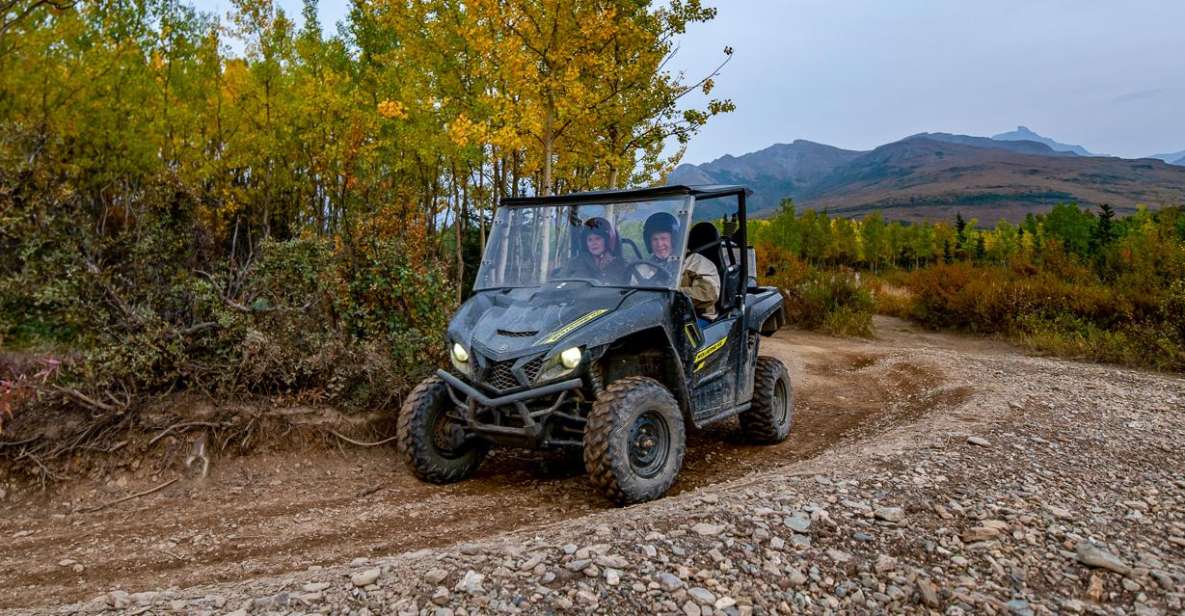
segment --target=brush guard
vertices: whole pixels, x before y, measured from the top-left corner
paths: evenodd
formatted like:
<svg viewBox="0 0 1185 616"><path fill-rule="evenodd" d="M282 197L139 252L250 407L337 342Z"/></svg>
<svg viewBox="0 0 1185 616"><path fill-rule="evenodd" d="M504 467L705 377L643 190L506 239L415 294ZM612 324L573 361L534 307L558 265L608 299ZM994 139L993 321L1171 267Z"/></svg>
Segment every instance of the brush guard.
<svg viewBox="0 0 1185 616"><path fill-rule="evenodd" d="M435 373L446 382L448 394L452 402L462 413L467 429L499 445L533 448L554 447L580 447L586 419L567 411L581 396L579 390L584 385L580 377L491 398L473 386L445 370L439 370ZM576 398L569 395L576 390Z"/></svg>

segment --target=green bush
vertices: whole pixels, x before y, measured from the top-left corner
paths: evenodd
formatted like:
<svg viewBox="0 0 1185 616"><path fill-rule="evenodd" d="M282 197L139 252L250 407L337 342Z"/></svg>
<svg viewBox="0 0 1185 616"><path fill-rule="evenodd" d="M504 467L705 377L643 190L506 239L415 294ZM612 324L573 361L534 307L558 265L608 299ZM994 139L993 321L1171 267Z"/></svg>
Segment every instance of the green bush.
<svg viewBox="0 0 1185 616"><path fill-rule="evenodd" d="M805 280L785 290L787 296L786 307L789 322L798 326L835 335L871 336L873 332L872 317L875 305L871 291L862 285L856 275L846 272L811 271Z"/></svg>
<svg viewBox="0 0 1185 616"><path fill-rule="evenodd" d="M783 292L788 323L800 327L836 335L871 336L873 331L872 318L875 303L871 291L860 283L859 276L849 272L823 272L812 267L787 250L770 241L761 241L757 248L758 270L761 275L761 284L778 287Z"/></svg>
<svg viewBox="0 0 1185 616"><path fill-rule="evenodd" d="M910 317L928 326L1006 335L1034 349L1074 358L1185 371L1185 285L1185 281L1177 280L1158 293L1136 285L1110 285L1077 277L1069 281L1050 272L1031 269L958 263L940 264L911 273L907 284L914 298Z"/></svg>
<svg viewBox="0 0 1185 616"><path fill-rule="evenodd" d="M27 244L21 255L0 272L0 306L4 307L3 337L7 348L20 345L69 349L71 355L45 390L78 392L72 402L98 401L98 407L130 406L147 396L178 390L199 390L218 396L296 394L308 399L360 407L391 406L429 369L443 360L445 326L456 293L442 262L412 258L398 240L373 240L342 251L329 238L264 240L242 261L211 262L190 227L161 219L143 218L134 230L72 243L69 226L54 227L60 241Z"/></svg>

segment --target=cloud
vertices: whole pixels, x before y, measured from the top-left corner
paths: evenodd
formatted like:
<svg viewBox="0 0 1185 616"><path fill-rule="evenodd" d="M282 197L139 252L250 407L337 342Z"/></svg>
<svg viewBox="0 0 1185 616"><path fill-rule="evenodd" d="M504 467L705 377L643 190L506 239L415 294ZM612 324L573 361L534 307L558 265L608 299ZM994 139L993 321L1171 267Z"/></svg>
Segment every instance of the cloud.
<svg viewBox="0 0 1185 616"><path fill-rule="evenodd" d="M1139 90L1123 94L1112 99L1112 102L1120 104L1140 100L1158 97L1168 92L1165 88L1153 88L1151 89Z"/></svg>

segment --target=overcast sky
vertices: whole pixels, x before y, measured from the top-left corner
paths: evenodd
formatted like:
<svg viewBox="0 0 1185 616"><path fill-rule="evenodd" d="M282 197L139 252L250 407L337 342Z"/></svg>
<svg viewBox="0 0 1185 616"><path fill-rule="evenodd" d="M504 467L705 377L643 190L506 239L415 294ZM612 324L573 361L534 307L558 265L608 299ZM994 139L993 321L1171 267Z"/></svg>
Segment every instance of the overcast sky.
<svg viewBox="0 0 1185 616"><path fill-rule="evenodd" d="M856 149L867 149L921 131L939 131L988 136L1023 125L1058 141L1082 145L1093 152L1133 157L1185 149L1185 0L994 0L990 2L953 1L706 0L719 10L714 22L696 25L684 36L673 66L686 70L693 81L720 62L724 45L733 47L735 56L718 79L714 96L730 98L737 104L736 112L714 119L689 145L684 162L702 163L725 154L740 154L800 138ZM345 16L347 0L320 0L320 16L327 29ZM195 0L198 8L225 13L229 0ZM277 0L290 14L299 19L301 0Z"/></svg>

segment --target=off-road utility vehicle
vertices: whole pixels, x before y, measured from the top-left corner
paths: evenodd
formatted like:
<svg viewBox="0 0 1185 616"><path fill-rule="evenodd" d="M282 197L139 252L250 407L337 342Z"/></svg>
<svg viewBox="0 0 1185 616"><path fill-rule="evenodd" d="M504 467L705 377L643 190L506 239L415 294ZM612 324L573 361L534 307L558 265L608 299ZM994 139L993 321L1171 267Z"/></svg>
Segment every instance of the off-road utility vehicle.
<svg viewBox="0 0 1185 616"><path fill-rule="evenodd" d="M760 335L771 335L785 320L779 291L756 286L754 252L746 246L746 189L739 186L668 186L655 188L502 200L493 222L472 297L462 305L447 327L452 370L439 370L416 387L403 406L398 423L398 444L402 457L416 476L431 483L450 483L469 477L492 447L567 448L581 453L592 483L616 504L627 504L659 498L672 486L683 462L688 425L700 428L737 415L743 432L754 442L775 443L787 438L793 415L793 392L786 367L777 359L758 355ZM691 298L678 287L687 253L702 255L716 268L720 281L713 319L696 314Z"/></svg>

